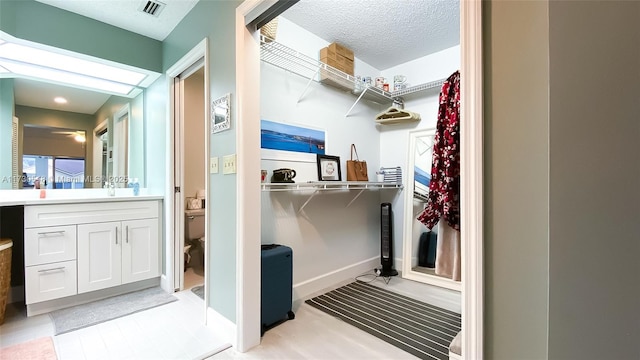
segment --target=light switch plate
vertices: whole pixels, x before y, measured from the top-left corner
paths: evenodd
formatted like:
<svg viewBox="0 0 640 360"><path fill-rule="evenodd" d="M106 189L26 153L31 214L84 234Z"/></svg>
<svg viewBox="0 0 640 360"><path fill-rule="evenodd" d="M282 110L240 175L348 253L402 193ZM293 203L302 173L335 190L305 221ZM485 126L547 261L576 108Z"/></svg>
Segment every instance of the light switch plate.
<svg viewBox="0 0 640 360"><path fill-rule="evenodd" d="M219 158L217 157L211 157L210 160L210 172L211 174L215 174L219 172Z"/></svg>
<svg viewBox="0 0 640 360"><path fill-rule="evenodd" d="M232 155L227 155L223 157L223 174L232 174L236 173L236 154L230 154Z"/></svg>

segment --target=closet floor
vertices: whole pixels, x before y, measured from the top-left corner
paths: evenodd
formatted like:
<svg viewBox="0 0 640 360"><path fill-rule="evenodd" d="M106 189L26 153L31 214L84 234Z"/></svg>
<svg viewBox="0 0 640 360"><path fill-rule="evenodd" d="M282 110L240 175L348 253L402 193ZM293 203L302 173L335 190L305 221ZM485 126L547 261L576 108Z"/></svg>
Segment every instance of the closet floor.
<svg viewBox="0 0 640 360"><path fill-rule="evenodd" d="M295 319L287 321L265 332L260 344L246 353L240 353L231 348L212 356L209 360L228 359L355 359L417 359L416 357L389 344L334 317L312 307L302 301L297 301L294 305ZM393 277L387 285L382 278L377 278L371 284L453 311L460 312L460 294L449 290L441 289L397 277ZM344 285L341 283L309 297L312 297ZM359 280L367 281L373 277L360 277Z"/></svg>

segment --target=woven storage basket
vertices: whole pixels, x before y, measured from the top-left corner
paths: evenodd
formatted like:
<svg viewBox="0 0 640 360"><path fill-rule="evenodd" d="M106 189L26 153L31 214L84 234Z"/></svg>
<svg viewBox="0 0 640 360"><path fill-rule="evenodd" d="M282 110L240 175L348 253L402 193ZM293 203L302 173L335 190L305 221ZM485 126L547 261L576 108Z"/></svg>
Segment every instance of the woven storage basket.
<svg viewBox="0 0 640 360"><path fill-rule="evenodd" d="M0 239L0 325L4 323L5 317L5 312L9 289L10 289L11 273L12 240L4 238L5 239Z"/></svg>
<svg viewBox="0 0 640 360"><path fill-rule="evenodd" d="M277 28L278 24L278 18L276 17L266 24L260 28L260 34L266 37L265 42L269 42L276 39Z"/></svg>

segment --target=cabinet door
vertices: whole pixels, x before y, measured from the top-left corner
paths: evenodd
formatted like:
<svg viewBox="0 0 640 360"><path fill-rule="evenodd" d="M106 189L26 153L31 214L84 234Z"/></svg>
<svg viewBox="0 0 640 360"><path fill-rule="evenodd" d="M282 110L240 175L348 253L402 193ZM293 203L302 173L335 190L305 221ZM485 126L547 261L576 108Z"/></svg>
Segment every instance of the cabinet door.
<svg viewBox="0 0 640 360"><path fill-rule="evenodd" d="M121 222L109 222L105 223L99 223L78 225L77 232L77 241L78 289L78 293L83 293L100 289L116 286L121 284L121 251L122 235Z"/></svg>
<svg viewBox="0 0 640 360"><path fill-rule="evenodd" d="M122 284L126 283L143 280L159 276L160 260L159 254L160 240L159 238L158 219L145 219L141 220L122 221L124 241L122 245Z"/></svg>

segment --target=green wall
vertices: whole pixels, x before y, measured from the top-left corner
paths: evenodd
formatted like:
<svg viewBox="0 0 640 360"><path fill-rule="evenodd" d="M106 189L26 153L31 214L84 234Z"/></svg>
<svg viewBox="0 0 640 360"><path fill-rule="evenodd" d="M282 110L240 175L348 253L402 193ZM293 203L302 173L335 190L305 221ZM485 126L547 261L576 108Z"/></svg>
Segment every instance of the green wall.
<svg viewBox="0 0 640 360"><path fill-rule="evenodd" d="M637 307L640 296L640 241L640 194L639 190L640 164L637 147L640 139L640 21L640 2L547 1L527 2L492 1L483 3L485 141L485 359L640 359L640 312Z"/></svg>
<svg viewBox="0 0 640 360"><path fill-rule="evenodd" d="M210 155L220 157L236 153L236 129L242 125L236 117L235 56L235 10L241 0L225 1L201 0L174 30L163 42L163 64L165 71L207 36L209 43L209 65L210 97L214 99L230 92L232 105L231 118L232 125L230 130L211 135ZM209 176L210 188L207 204L210 210L210 251L209 255L210 265L208 276L211 294L209 306L233 322L236 320L236 174L224 175L220 172Z"/></svg>
<svg viewBox="0 0 640 360"><path fill-rule="evenodd" d="M549 57L548 42L549 38L548 5L546 1L492 1L483 3L484 103L484 144L485 304L485 360L545 359L547 355L548 298L548 240L549 172L548 168L549 144Z"/></svg>
<svg viewBox="0 0 640 360"><path fill-rule="evenodd" d="M549 328L549 359L640 359L640 220L640 107L640 1L549 1L550 35L550 188L549 217L550 221Z"/></svg>
<svg viewBox="0 0 640 360"><path fill-rule="evenodd" d="M14 106L13 79L0 79L0 189L11 189L12 185L11 181L2 181L5 180L10 180L12 175L12 125L14 110Z"/></svg>
<svg viewBox="0 0 640 360"><path fill-rule="evenodd" d="M1 0L0 5L0 30L18 38L77 52L157 72L162 71L162 42L82 16L51 6L31 0Z"/></svg>

